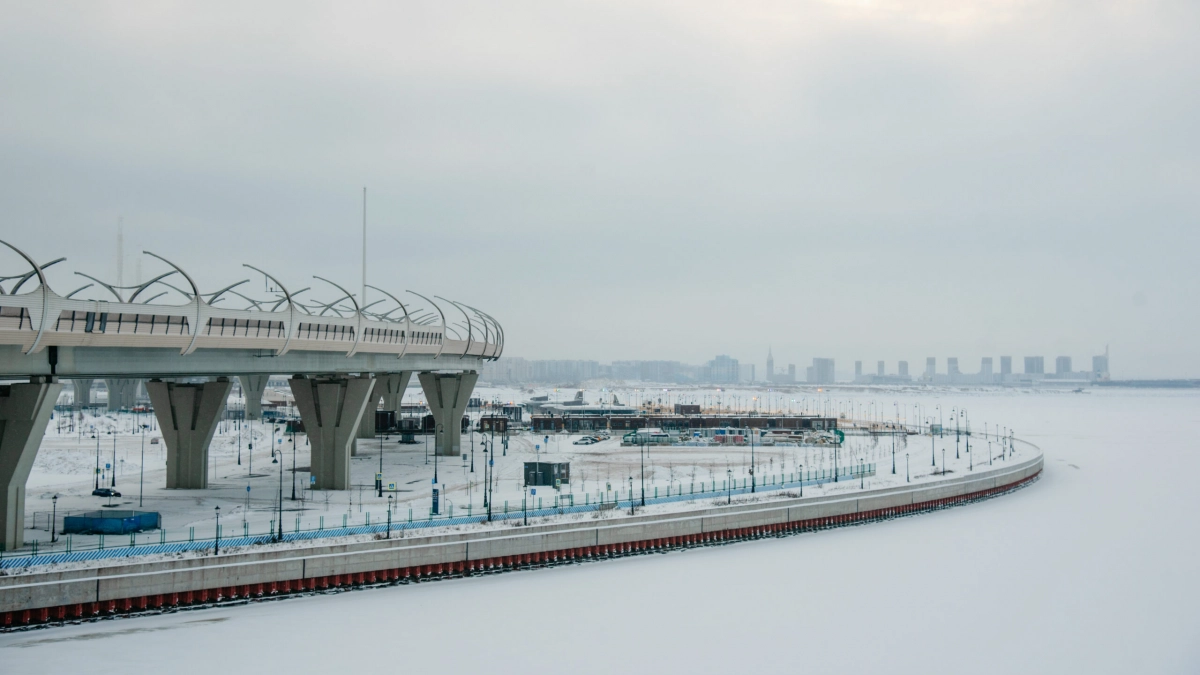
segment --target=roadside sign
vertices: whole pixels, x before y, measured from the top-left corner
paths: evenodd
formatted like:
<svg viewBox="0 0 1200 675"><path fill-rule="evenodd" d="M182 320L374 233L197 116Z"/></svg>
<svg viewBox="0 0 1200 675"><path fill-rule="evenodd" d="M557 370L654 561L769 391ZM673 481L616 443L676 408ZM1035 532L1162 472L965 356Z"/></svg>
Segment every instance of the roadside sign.
<svg viewBox="0 0 1200 675"><path fill-rule="evenodd" d="M316 480L315 477L315 476L310 475L310 485L315 485Z"/></svg>
<svg viewBox="0 0 1200 675"><path fill-rule="evenodd" d="M392 482L388 484L388 490L391 491L396 491L397 487L396 483Z"/></svg>
<svg viewBox="0 0 1200 675"><path fill-rule="evenodd" d="M439 491L436 487L432 491L432 513L435 515L439 514Z"/></svg>
<svg viewBox="0 0 1200 675"><path fill-rule="evenodd" d="M532 488L531 491L531 495L536 495L536 488Z"/></svg>
<svg viewBox="0 0 1200 675"><path fill-rule="evenodd" d="M251 490L251 486L247 485L246 487L246 491L249 493Z"/></svg>
<svg viewBox="0 0 1200 675"><path fill-rule="evenodd" d="M375 475L376 482L382 480L382 473L377 472Z"/></svg>

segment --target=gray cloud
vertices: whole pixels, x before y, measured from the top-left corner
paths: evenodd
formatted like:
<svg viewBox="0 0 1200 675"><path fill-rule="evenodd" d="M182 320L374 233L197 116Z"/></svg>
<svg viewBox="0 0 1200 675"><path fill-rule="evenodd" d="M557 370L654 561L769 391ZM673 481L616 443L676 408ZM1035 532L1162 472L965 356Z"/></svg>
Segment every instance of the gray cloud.
<svg viewBox="0 0 1200 675"><path fill-rule="evenodd" d="M504 3L300 4L9 5L0 28L0 201L6 207L2 235L44 259L64 253L81 269L112 274L116 218L123 216L130 245L168 253L212 285L234 278L242 261L259 260L299 281L316 271L354 282L358 278L360 186L371 188L371 280L379 285L430 290L488 308L508 326L511 353L532 357L665 358L700 361L719 351L757 361L771 343L780 363L830 354L842 360L957 355L968 368L979 355L1071 354L1080 359L1113 343L1116 376L1200 376L1195 334L1198 161L1198 7L1188 2L995 2L833 3Z"/></svg>

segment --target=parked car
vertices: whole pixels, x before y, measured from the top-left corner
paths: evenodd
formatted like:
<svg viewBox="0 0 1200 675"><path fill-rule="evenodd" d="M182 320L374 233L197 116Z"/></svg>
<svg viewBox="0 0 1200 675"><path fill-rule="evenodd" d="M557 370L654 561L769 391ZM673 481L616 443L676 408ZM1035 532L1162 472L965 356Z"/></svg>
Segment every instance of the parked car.
<svg viewBox="0 0 1200 675"><path fill-rule="evenodd" d="M98 488L93 490L92 495L104 497L120 497L123 495L114 489L110 488Z"/></svg>
<svg viewBox="0 0 1200 675"><path fill-rule="evenodd" d="M599 439L589 436L585 436L573 442L573 445L589 445L597 443Z"/></svg>

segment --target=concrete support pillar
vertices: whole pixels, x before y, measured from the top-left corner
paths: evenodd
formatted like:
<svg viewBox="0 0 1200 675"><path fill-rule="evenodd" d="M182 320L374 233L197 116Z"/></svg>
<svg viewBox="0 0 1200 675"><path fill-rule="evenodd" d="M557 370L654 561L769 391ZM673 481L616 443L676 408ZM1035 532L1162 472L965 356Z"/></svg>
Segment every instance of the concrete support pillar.
<svg viewBox="0 0 1200 675"><path fill-rule="evenodd" d="M62 385L53 378L37 377L28 382L0 386L0 551L20 548L24 544L23 533L26 483Z"/></svg>
<svg viewBox="0 0 1200 675"><path fill-rule="evenodd" d="M105 382L108 392L108 401L107 406L109 411L115 412L123 408L132 408L136 403L139 380L124 378L106 378Z"/></svg>
<svg viewBox="0 0 1200 675"><path fill-rule="evenodd" d="M450 374L434 373L419 373L419 379L435 423L435 452L443 456L458 456L461 452L461 421L478 376L474 371Z"/></svg>
<svg viewBox="0 0 1200 675"><path fill-rule="evenodd" d="M375 438L375 412L378 408L380 396L379 378L372 379L372 388L367 401L357 432L357 438L366 439ZM352 454L356 455L356 443Z"/></svg>
<svg viewBox="0 0 1200 675"><path fill-rule="evenodd" d="M77 411L92 404L91 397L91 390L95 379L78 379L72 381L74 400L73 406Z"/></svg>
<svg viewBox="0 0 1200 675"><path fill-rule="evenodd" d="M167 451L167 469L166 488L171 489L206 489L208 480L208 449L233 385L228 378L221 377L213 381L200 384L188 384L150 380L146 385Z"/></svg>
<svg viewBox="0 0 1200 675"><path fill-rule="evenodd" d="M239 375L238 378L241 385L245 400L245 420L260 420L262 416L262 400L269 375Z"/></svg>
<svg viewBox="0 0 1200 675"><path fill-rule="evenodd" d="M382 409L395 412L399 419L403 396L411 379L412 371L403 371L398 373L389 373L377 376L380 383L377 387L377 392L382 398L383 402Z"/></svg>
<svg viewBox="0 0 1200 675"><path fill-rule="evenodd" d="M311 471L316 489L346 490L350 488L350 460L353 443L375 382L372 377L335 377L309 378L298 375L288 381L309 440L311 455Z"/></svg>

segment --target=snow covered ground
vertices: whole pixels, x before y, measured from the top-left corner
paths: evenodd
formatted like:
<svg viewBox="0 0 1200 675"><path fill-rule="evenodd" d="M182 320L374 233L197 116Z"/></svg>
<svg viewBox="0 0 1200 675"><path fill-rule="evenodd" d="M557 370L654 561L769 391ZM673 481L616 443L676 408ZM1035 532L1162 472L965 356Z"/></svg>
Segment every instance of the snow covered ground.
<svg viewBox="0 0 1200 675"><path fill-rule="evenodd" d="M25 551L37 540L40 553L66 550L65 538L49 547L53 496L58 496L56 518L100 508L111 500L92 496L97 464L101 468L101 487L111 485L111 464L117 467L116 487L123 495L112 506L160 511L167 541L213 538L216 524L215 506L220 505L223 537L274 532L281 484L284 499L283 516L285 531L325 529L386 521L389 495L394 498L393 522L428 519L433 475L437 472L441 515L484 514L484 434L463 435L466 458L432 456L432 439L417 435L417 445L398 444L396 437L359 440L359 454L351 460L352 491L309 491L309 447L303 434L295 436L295 497L293 501L293 439L280 425L223 423L210 448L210 488L206 490L165 490L165 445L150 443L159 433L133 434L140 424L155 424L150 415L119 414L92 416L85 413L83 419L52 419L27 485ZM529 496L529 508L554 507L556 495L577 504L627 497L631 479L636 493L642 491L642 458L640 447L621 447L619 435L595 445L574 445L581 435L521 433L511 437L508 450L495 459L494 512L522 510L524 461L570 461L573 482L560 493L546 487ZM994 433L1005 421L972 418L971 454L963 436L958 444L952 432L937 438L914 436L848 436L836 459L839 468L875 466L876 472L864 481L867 488L938 479L944 467L951 478L999 459L1004 449ZM745 447L650 447L644 458L647 496L710 492L732 480L737 486L748 483L752 449ZM800 473L832 475L835 460L833 447L758 446L753 453L759 484L794 480ZM911 405L895 400L885 405L864 395L819 399L814 389L810 398L798 394L795 408L853 410L864 418L915 423L915 406L926 404L936 417L939 398L914 398ZM755 397L774 398L774 409L787 411L779 393L763 391L721 392L731 407L753 407ZM716 390L659 390L654 395L696 401L718 398ZM475 393L486 400L520 401L533 393L481 387ZM813 487L812 495L860 490L859 479ZM374 482L382 450L384 484L395 483L398 490L376 497ZM96 547L98 537L74 535L70 544L76 551ZM1024 459L1037 450L1017 442L1012 458ZM138 534L136 543L157 544L163 532ZM272 462L271 445L282 449L282 465ZM647 400L648 393L628 391L617 395ZM419 387L409 392L409 403L421 402ZM949 417L956 405L948 398L943 417ZM589 401L612 393L589 391ZM138 473L145 447L145 476ZM470 472L472 442L474 446L475 473ZM533 392L555 396L553 389ZM573 390L557 394L570 399ZM127 536L114 545L129 544Z"/></svg>
<svg viewBox="0 0 1200 675"><path fill-rule="evenodd" d="M1194 519L1200 508L1195 430L1200 420L1200 395L1194 392L1104 390L1085 393L941 392L942 405L965 405L974 420L1005 423L1041 447L1047 457L1045 476L1031 487L994 500L912 518L777 539L543 570L346 593L0 635L0 663L10 672L135 672L151 665L173 672L337 671L383 667L408 672L729 673L733 672L1044 673L1196 673L1200 668L1200 585L1194 565L1200 550Z"/></svg>

